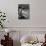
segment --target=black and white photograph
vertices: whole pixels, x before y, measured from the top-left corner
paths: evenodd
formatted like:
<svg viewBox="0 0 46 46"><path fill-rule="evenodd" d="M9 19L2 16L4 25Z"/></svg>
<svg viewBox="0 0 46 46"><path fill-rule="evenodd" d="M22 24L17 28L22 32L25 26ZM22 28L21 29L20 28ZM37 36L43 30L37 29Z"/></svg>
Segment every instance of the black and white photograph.
<svg viewBox="0 0 46 46"><path fill-rule="evenodd" d="M18 19L29 19L30 15L29 6L29 4L18 4Z"/></svg>

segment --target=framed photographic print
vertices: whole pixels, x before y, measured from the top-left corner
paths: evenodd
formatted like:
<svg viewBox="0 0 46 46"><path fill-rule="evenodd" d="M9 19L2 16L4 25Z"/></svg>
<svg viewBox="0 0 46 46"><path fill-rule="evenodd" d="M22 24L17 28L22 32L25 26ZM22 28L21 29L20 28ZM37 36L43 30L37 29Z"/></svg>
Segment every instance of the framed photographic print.
<svg viewBox="0 0 46 46"><path fill-rule="evenodd" d="M30 15L29 6L29 4L18 4L18 19L29 19Z"/></svg>
<svg viewBox="0 0 46 46"><path fill-rule="evenodd" d="M12 27L18 27L16 28L21 27L31 27L33 21L32 20L32 1L30 0L15 0L12 2L13 1L8 2L10 3L10 5L8 4L10 7L7 8L6 6L6 10L7 12L5 13L9 13L5 15L9 15L7 17L7 22L4 23L6 23L5 26L5 27L9 27L7 28ZM4 7L4 9L5 9L5 8Z"/></svg>

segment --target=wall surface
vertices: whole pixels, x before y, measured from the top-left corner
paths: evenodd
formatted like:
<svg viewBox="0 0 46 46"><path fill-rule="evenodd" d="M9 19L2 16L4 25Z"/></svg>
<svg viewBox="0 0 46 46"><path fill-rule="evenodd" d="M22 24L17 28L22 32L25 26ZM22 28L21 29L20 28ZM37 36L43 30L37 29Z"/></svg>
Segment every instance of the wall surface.
<svg viewBox="0 0 46 46"><path fill-rule="evenodd" d="M7 16L8 22L6 23L6 27L46 27L46 0L23 0L25 1L19 0L0 0L0 10L4 11L4 13L5 11ZM22 4L20 3L25 4L30 4L30 19L26 20L19 20L18 17L18 4Z"/></svg>
<svg viewBox="0 0 46 46"><path fill-rule="evenodd" d="M33 26L35 26L46 27L46 20L45 22L46 18L46 0L32 0L32 22Z"/></svg>
<svg viewBox="0 0 46 46"><path fill-rule="evenodd" d="M15 30L19 31L17 30L22 31L46 31L46 0L22 0L24 1L20 0L0 0L0 10L3 10L1 11L6 12L7 20L5 23L5 26L8 27L9 30L9 28ZM24 4L22 3L26 4L30 4L30 19L26 20L19 20L18 17L18 4L22 4L20 3Z"/></svg>

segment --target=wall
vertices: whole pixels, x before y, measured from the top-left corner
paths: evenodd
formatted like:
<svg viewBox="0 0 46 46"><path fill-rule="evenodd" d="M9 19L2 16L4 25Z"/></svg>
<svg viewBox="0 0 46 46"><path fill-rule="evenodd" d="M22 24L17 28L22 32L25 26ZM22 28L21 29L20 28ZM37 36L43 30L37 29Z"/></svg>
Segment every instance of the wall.
<svg viewBox="0 0 46 46"><path fill-rule="evenodd" d="M32 7L33 19L31 19L35 21L32 21L33 25L33 26L37 26L46 27L46 20L45 22L46 18L46 7L45 3L46 5L46 0L32 0Z"/></svg>
<svg viewBox="0 0 46 46"><path fill-rule="evenodd" d="M46 0L23 0L25 1L19 0L0 0L0 8L1 10L6 12L7 17L8 21L6 25L6 27L46 27L46 7L45 3L46 5ZM20 3L27 3L25 4L29 3L30 5L30 19L28 20L18 20L18 4L22 4Z"/></svg>

